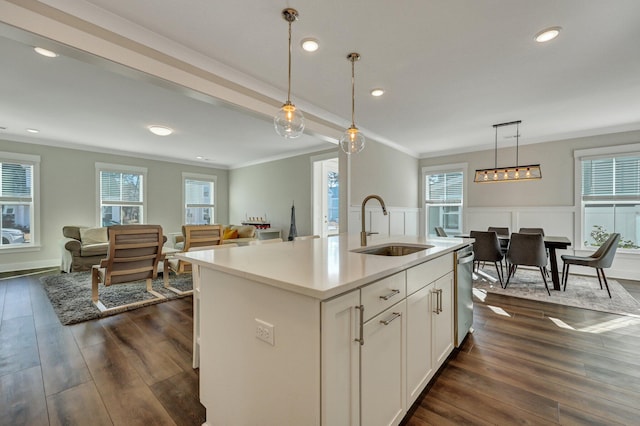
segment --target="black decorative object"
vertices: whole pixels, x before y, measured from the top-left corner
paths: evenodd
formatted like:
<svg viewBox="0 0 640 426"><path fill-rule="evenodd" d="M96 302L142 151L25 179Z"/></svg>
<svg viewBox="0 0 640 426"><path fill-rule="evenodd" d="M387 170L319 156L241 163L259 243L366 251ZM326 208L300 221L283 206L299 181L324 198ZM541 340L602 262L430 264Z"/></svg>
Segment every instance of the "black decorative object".
<svg viewBox="0 0 640 426"><path fill-rule="evenodd" d="M292 202L291 215L291 223L289 232L288 241L293 241L296 236L297 238L297 233L295 217L295 207L293 203Z"/></svg>

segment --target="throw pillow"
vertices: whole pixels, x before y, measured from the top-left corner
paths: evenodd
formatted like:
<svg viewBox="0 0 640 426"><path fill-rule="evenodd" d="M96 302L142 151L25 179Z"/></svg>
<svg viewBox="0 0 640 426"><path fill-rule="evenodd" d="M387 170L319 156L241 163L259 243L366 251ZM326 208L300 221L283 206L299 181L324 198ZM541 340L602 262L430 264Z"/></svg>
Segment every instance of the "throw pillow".
<svg viewBox="0 0 640 426"><path fill-rule="evenodd" d="M80 234L81 240L83 245L90 244L96 244L109 242L108 241L107 227L102 227L98 228L80 228Z"/></svg>
<svg viewBox="0 0 640 426"><path fill-rule="evenodd" d="M235 229L229 229L225 231L223 235L223 239L237 239L238 237L238 231Z"/></svg>
<svg viewBox="0 0 640 426"><path fill-rule="evenodd" d="M240 238L254 238L255 236L255 227L252 225L243 225L241 226L235 226L232 228L236 229Z"/></svg>

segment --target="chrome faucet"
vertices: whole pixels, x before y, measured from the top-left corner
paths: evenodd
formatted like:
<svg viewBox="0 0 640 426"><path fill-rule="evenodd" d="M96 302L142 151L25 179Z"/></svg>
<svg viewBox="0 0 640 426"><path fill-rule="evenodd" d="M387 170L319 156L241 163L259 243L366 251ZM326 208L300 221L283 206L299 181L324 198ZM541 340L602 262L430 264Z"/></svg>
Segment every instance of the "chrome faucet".
<svg viewBox="0 0 640 426"><path fill-rule="evenodd" d="M365 227L365 206L368 201L373 198L377 199L380 202L384 216L388 214L386 208L385 204L383 200L380 196L376 195L369 195L363 200L362 204L361 223L362 221L361 240L361 246L367 246L367 236L373 234L377 234L377 232L366 232Z"/></svg>

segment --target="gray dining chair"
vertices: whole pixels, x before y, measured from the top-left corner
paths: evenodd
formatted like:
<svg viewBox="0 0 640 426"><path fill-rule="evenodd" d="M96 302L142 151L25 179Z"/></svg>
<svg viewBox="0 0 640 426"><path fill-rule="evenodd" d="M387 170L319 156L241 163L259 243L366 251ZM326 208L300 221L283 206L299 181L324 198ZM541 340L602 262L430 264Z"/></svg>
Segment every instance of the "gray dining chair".
<svg viewBox="0 0 640 426"><path fill-rule="evenodd" d="M488 227L487 231L491 232L495 232L498 236L509 237L510 233L509 228L507 227ZM499 239L499 241L501 249L503 256L505 256L507 252L509 243L508 237L507 239Z"/></svg>
<svg viewBox="0 0 640 426"><path fill-rule="evenodd" d="M448 237L448 236L445 230L441 227L435 227L435 231L437 236L440 237Z"/></svg>
<svg viewBox="0 0 640 426"><path fill-rule="evenodd" d="M543 236L544 237L545 236L544 229L542 228L528 228L522 227L519 229L519 233L524 234L539 234ZM548 278L549 276L549 272L548 263L547 261L547 266L545 266L545 272ZM545 249L545 250L547 254L547 258L549 257L549 253L547 249Z"/></svg>
<svg viewBox="0 0 640 426"><path fill-rule="evenodd" d="M609 268L614 259L620 237L620 233L612 233L606 241L600 246L596 252L589 256L562 255L561 258L564 262L562 275L563 291L566 291L566 287L569 273L569 266L574 265L585 266L595 268L596 270L601 289L603 289L603 280L610 299L611 297L610 290L604 272L604 268Z"/></svg>
<svg viewBox="0 0 640 426"><path fill-rule="evenodd" d="M547 263L547 259L543 236L539 234L512 233L510 238L509 247L507 252L508 274L505 286L505 290L516 272L517 266L534 266L539 268L547 291L550 297L550 292L546 278L545 270Z"/></svg>
<svg viewBox="0 0 640 426"><path fill-rule="evenodd" d="M492 262L495 266L498 277L501 287L503 287L504 279L503 264L502 262L504 258L496 232L482 231L470 231L470 238L476 239L473 244L474 258L474 270L478 270L480 267L480 262Z"/></svg>

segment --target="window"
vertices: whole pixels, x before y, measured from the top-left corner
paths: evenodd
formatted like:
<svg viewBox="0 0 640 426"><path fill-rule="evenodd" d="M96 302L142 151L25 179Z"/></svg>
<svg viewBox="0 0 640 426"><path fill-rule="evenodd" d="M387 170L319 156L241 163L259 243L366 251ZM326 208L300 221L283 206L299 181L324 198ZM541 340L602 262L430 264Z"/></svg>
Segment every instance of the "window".
<svg viewBox="0 0 640 426"><path fill-rule="evenodd" d="M215 189L216 177L212 176L189 174L184 173L183 176L184 188L185 224L211 224L215 223Z"/></svg>
<svg viewBox="0 0 640 426"><path fill-rule="evenodd" d="M640 152L634 153L625 153L581 159L581 193L582 225L582 240L585 246L600 246L612 232L620 233L621 237L619 247L629 249L640 249Z"/></svg>
<svg viewBox="0 0 640 426"><path fill-rule="evenodd" d="M36 240L36 224L37 194L40 157L0 152L0 205L2 213L2 222L0 226L1 239L0 248L4 249L29 246L34 244Z"/></svg>
<svg viewBox="0 0 640 426"><path fill-rule="evenodd" d="M445 169L438 170L437 168L423 170L425 194L426 234L433 234L435 227L442 227L449 234L459 234L463 232L463 203L464 171L467 166L460 165L458 166L449 166Z"/></svg>
<svg viewBox="0 0 640 426"><path fill-rule="evenodd" d="M98 175L99 191L99 223L103 226L122 224L140 224L145 223L145 193L146 169L131 167L97 163L96 167Z"/></svg>

